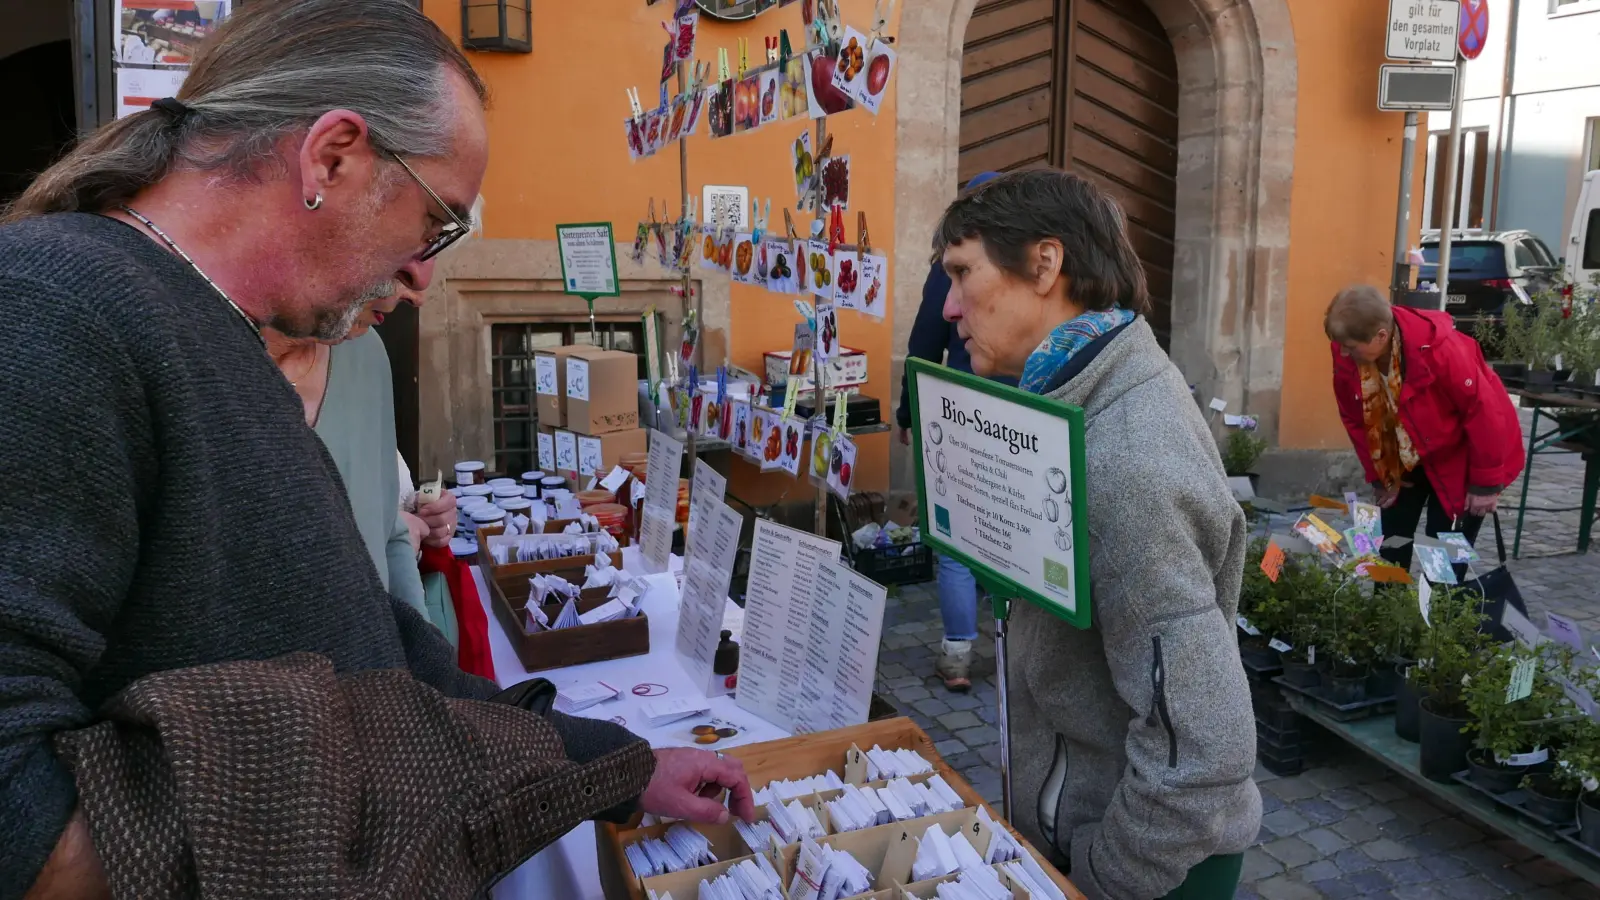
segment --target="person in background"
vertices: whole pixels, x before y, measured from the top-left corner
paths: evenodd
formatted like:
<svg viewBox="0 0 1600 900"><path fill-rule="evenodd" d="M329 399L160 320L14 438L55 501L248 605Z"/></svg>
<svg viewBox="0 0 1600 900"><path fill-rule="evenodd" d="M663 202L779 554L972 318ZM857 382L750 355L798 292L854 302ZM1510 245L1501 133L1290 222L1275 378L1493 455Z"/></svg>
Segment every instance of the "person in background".
<svg viewBox="0 0 1600 900"><path fill-rule="evenodd" d="M935 672L950 691L963 692L969 690L973 643L978 638L979 592L974 575L962 563L938 553L938 591L944 635ZM925 281L922 300L908 340L907 356L941 363L955 370L971 373L972 369L964 343L953 326L943 318L943 307L952 282L939 263L935 261ZM912 418L907 378L903 374L899 406L896 415L901 443L909 445ZM969 190L999 176L994 172L983 172L973 177L965 188ZM1013 387L1017 382L1013 377L1000 376L993 379Z"/></svg>
<svg viewBox="0 0 1600 900"><path fill-rule="evenodd" d="M1474 339L1456 330L1448 312L1393 307L1383 293L1366 284L1339 291L1326 309L1324 325L1333 356L1333 386L1339 412L1380 507L1384 536L1413 537L1426 509L1426 535L1457 531L1474 543L1484 517L1497 509L1499 496L1521 473L1525 460L1520 420L1507 392ZM1409 570L1414 550L1409 543L1379 551L1386 560Z"/></svg>
<svg viewBox="0 0 1600 900"><path fill-rule="evenodd" d="M1001 176L962 195L945 212L934 244L953 283L943 312L965 342L975 375L1019 377L1019 388L1084 410L1091 627L1083 630L1028 602L1011 606L1009 695L1016 802L1012 821L1030 840L1069 867L1071 880L1091 900L1232 900L1247 849L1257 840L1263 807L1254 780L1256 726L1236 639L1236 616L1247 538L1243 511L1232 497L1214 440L1186 384L1140 313L1148 306L1145 275L1126 233L1123 212L1107 194L1076 174L1032 169Z"/></svg>
<svg viewBox="0 0 1600 900"><path fill-rule="evenodd" d="M129 878L192 886L219 860L194 852L196 822L173 823L201 802L222 813L267 796L285 820L239 833L226 862L325 865L328 858L393 878L416 860L384 853L386 834L366 835L361 791L435 786L439 769L483 763L481 753L431 727L455 701L475 716L491 701L494 727L521 737L509 745L553 774L544 800L504 769L473 783L473 797L507 826L475 831L465 819L416 818L405 833L478 834L471 850L512 865L587 818L624 819L638 810L707 822L755 816L748 780L738 762L703 750L657 749L615 724L541 711L538 699L462 673L449 643L412 608L383 590L327 451L306 423L300 399L268 357L260 329L326 342L342 339L370 302L427 286L426 261L471 230L466 220L488 164L486 88L456 44L408 0L302 0L246 5L202 45L179 93L89 134L37 179L0 219L0 370L0 481L23 486L0 499L8 552L0 560L0 836L0 900L53 900L161 894L127 887ZM105 782L79 778L59 749L78 735L81 759L130 760L116 771L133 778L150 757L186 763L107 717L129 693L183 706L182 717L208 736L193 747L211 762L175 805L138 791L107 799ZM304 725L330 734L393 702L440 713L394 716L390 737L428 751L434 765L388 768L380 786L333 742L271 740ZM301 710L260 668L268 661L351 677L380 705L326 702ZM188 671L221 668L241 687L224 703L188 703L165 692ZM170 827L133 835L95 796ZM336 803L341 830L300 830L294 814L326 821ZM261 696L280 713L258 722L237 714ZM306 798L306 791L332 783L347 789ZM709 798L730 789L730 807Z"/></svg>

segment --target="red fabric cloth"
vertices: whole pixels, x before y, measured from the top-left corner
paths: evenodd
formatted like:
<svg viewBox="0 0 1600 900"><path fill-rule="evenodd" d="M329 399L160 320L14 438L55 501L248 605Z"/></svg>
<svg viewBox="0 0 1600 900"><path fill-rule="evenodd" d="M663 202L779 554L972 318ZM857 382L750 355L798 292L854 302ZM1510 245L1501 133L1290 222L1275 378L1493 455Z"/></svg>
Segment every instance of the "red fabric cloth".
<svg viewBox="0 0 1600 900"><path fill-rule="evenodd" d="M1525 456L1519 418L1498 375L1489 367L1476 340L1455 330L1453 319L1446 313L1397 307L1393 310L1402 352L1402 388L1398 405L1401 421L1420 456L1420 464L1448 516L1463 516L1469 488L1505 488L1523 471ZM1371 484L1377 482L1363 422L1361 379L1355 362L1342 354L1338 343L1333 343L1333 384L1340 415Z"/></svg>
<svg viewBox="0 0 1600 900"><path fill-rule="evenodd" d="M458 637L458 665L464 672L494 680L495 674L489 643L487 619L469 566L458 560L448 548L425 547L418 566L424 575L437 572L444 576L448 585L457 621Z"/></svg>

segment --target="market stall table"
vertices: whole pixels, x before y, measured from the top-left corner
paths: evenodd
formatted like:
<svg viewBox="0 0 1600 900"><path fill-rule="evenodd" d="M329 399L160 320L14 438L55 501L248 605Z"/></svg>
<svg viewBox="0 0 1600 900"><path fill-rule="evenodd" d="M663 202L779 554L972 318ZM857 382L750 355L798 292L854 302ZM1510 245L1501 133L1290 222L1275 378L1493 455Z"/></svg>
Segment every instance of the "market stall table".
<svg viewBox="0 0 1600 900"><path fill-rule="evenodd" d="M1581 496L1577 553L1588 552L1596 509L1596 495L1600 488L1600 465L1596 464L1600 449L1600 398L1555 393L1555 389L1538 391L1521 388L1508 388L1508 393L1520 398L1522 407L1532 412L1525 469L1512 550L1512 558L1519 558L1521 539L1533 466L1536 454L1555 451L1576 452L1582 456L1585 465L1584 484ZM1585 414L1585 420L1574 426L1563 423L1552 410L1574 411ZM1540 434L1540 417L1548 418L1555 426ZM1572 510L1541 508L1541 512L1563 512Z"/></svg>
<svg viewBox="0 0 1600 900"><path fill-rule="evenodd" d="M653 729L645 727L637 709L643 700L630 694L634 685L647 682L667 688L670 696L701 696L674 656L678 618L677 589L673 573L647 576L650 586L642 606L651 626L649 654L533 673L525 671L492 608L493 600L479 568L473 567L474 579L488 622L488 634L497 682L504 688L540 676L560 688L601 680L621 691L619 699L601 703L578 714L591 718L616 719L656 747L693 746L688 741L676 739L674 724ZM540 900L555 897L574 900L603 900L593 823L584 823L508 876L493 892L495 900ZM738 722L746 728L740 735L718 744L719 749L789 737L789 733L737 707L732 695L708 699L710 715ZM623 570L642 571L637 547L628 547L623 550ZM738 635L742 612L730 600L724 624ZM674 573L681 567L681 558L674 556L671 567Z"/></svg>

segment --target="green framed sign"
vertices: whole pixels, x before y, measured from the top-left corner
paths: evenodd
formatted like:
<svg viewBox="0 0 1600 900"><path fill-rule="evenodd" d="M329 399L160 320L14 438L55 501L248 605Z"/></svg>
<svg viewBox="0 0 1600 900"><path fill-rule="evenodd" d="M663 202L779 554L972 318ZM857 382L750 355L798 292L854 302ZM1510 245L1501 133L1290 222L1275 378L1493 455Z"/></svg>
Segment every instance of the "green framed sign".
<svg viewBox="0 0 1600 900"><path fill-rule="evenodd" d="M1083 411L1074 407L920 359L909 358L907 368L913 423L922 542L968 566L993 595L1026 600L1080 628L1090 628L1091 619Z"/></svg>
<svg viewBox="0 0 1600 900"><path fill-rule="evenodd" d="M556 225L565 294L581 296L592 303L594 298L602 296L620 296L620 291L612 224L607 223L590 223L560 224Z"/></svg>

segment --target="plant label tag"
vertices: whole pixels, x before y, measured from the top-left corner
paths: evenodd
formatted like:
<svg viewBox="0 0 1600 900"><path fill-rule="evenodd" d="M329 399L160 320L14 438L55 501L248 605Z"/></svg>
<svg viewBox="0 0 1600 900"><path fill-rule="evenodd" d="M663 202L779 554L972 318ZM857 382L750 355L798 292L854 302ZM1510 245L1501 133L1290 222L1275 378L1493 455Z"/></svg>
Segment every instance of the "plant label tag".
<svg viewBox="0 0 1600 900"><path fill-rule="evenodd" d="M1581 628L1575 621L1567 617L1553 613L1547 613L1547 623L1546 630L1550 637L1557 641L1573 648L1576 652L1581 653L1586 647Z"/></svg>
<svg viewBox="0 0 1600 900"><path fill-rule="evenodd" d="M1273 638L1269 643L1269 648L1281 653L1289 652L1292 648L1290 645L1278 638Z"/></svg>
<svg viewBox="0 0 1600 900"><path fill-rule="evenodd" d="M1259 629L1252 625L1250 621L1245 617L1241 615L1236 618L1237 626L1247 634L1251 636L1260 636L1261 633Z"/></svg>
<svg viewBox="0 0 1600 900"><path fill-rule="evenodd" d="M1275 539L1270 541L1266 548L1261 565L1261 569L1271 582L1276 582L1280 575L1285 559L1285 553Z"/></svg>
<svg viewBox="0 0 1600 900"><path fill-rule="evenodd" d="M1307 656L1307 663L1314 666L1316 662L1316 647L1313 645L1308 647Z"/></svg>
<svg viewBox="0 0 1600 900"><path fill-rule="evenodd" d="M1505 696L1505 703L1509 704L1531 696L1536 665L1534 658L1528 659L1519 659L1515 665L1510 677Z"/></svg>
<svg viewBox="0 0 1600 900"><path fill-rule="evenodd" d="M1419 576L1417 580L1417 592L1419 609L1425 625L1431 627L1430 613L1431 585L1427 578Z"/></svg>
<svg viewBox="0 0 1600 900"><path fill-rule="evenodd" d="M1530 766L1542 764L1548 760L1549 756L1548 750L1544 748L1539 748L1526 753L1514 754L1502 761L1497 755L1495 760L1509 766Z"/></svg>
<svg viewBox="0 0 1600 900"><path fill-rule="evenodd" d="M1502 613L1501 624L1517 638L1520 642L1529 647L1536 647L1540 644L1545 642L1549 639L1521 613L1507 603Z"/></svg>
<svg viewBox="0 0 1600 900"><path fill-rule="evenodd" d="M1214 398L1210 401L1209 408L1220 413L1227 408L1227 401L1220 398Z"/></svg>

